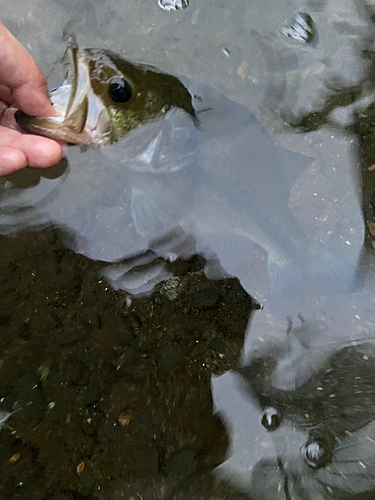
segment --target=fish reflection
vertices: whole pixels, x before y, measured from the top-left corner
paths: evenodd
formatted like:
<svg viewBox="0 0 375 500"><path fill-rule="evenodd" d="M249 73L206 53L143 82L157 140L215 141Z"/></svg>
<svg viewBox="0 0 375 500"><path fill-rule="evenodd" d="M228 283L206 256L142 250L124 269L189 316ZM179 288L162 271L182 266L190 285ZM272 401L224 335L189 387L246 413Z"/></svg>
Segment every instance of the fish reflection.
<svg viewBox="0 0 375 500"><path fill-rule="evenodd" d="M282 498L289 499L310 499L373 498L375 487L375 344L372 339L342 343L335 342L321 346L303 345L303 337L298 340L300 332L291 327L284 342L261 348L252 357L248 366L240 370L250 391L262 410L261 423L269 433L276 450L275 458L263 459L256 464L252 472L250 491L258 499Z"/></svg>
<svg viewBox="0 0 375 500"><path fill-rule="evenodd" d="M268 277L269 300L274 313L284 317L298 313L310 282L319 282L326 293L330 286L339 289L351 283L353 270L349 264L313 242L301 229L288 205L290 190L310 159L278 147L252 113L214 90L183 78L179 80L154 69L130 63L111 52L92 50L81 51L75 46L70 51L73 68L67 83L57 90L60 119L18 116L19 123L28 130L77 142L102 144L100 148L91 148L82 154L77 148L70 151L69 161L72 166L57 196L48 203L21 215L24 224L33 224L32 216L42 224L52 224L66 228L75 234L75 250L93 259L110 262L117 261L150 249L151 242L178 228L195 240L197 252L217 255L226 271L240 277L251 294L253 284L251 277L251 259L267 260L267 269L261 270L263 281ZM19 193L19 204L27 197L29 207L36 199L44 199L53 184L52 180ZM21 219L9 214L0 221L10 233ZM119 78L133 89L114 104L114 89L124 95ZM169 252L173 254L175 245L173 241Z"/></svg>
<svg viewBox="0 0 375 500"><path fill-rule="evenodd" d="M362 213L364 234L362 251L358 261L358 275L362 277L366 276L365 280L369 278L373 265L373 253L375 246L375 200L374 196L375 180L374 123L375 106L373 96L375 82L374 75L374 6L368 1L354 3L363 23L367 28L366 36L358 37L356 48L357 63L361 70L355 81L348 85L338 74L325 82L326 89L323 103L316 107L310 112L295 117L285 117L293 129L301 133L312 132L328 126L333 133L338 132L350 140L352 144L352 177L356 190ZM340 110L343 111L340 118Z"/></svg>

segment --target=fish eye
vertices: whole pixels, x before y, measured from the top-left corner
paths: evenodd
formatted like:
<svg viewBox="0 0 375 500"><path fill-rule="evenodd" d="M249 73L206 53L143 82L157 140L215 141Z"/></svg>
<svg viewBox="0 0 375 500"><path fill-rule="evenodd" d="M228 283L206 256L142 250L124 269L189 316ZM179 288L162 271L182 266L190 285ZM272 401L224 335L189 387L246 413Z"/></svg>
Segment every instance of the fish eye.
<svg viewBox="0 0 375 500"><path fill-rule="evenodd" d="M306 462L309 467L316 469L326 466L331 460L331 455L329 450L326 444L319 440L309 440L303 448L304 457Z"/></svg>
<svg viewBox="0 0 375 500"><path fill-rule="evenodd" d="M130 84L124 79L119 77L113 77L109 82L109 95L112 100L116 103L125 103L131 99L132 95L132 88Z"/></svg>
<svg viewBox="0 0 375 500"><path fill-rule="evenodd" d="M276 409L269 407L264 410L261 420L262 425L265 427L267 431L271 432L275 430L279 427L281 421L281 417L279 413Z"/></svg>

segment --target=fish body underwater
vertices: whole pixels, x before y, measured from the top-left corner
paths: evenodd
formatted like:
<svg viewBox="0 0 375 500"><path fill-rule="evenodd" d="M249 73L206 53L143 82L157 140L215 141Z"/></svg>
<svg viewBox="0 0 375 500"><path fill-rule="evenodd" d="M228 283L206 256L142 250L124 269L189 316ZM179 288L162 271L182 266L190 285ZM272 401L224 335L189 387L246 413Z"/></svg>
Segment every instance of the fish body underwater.
<svg viewBox="0 0 375 500"><path fill-rule="evenodd" d="M94 145L83 153L77 148L72 148L69 158L70 169L63 179L43 180L28 190L13 189L4 196L0 214L3 233L10 233L33 224L60 226L74 235L74 250L96 260L115 262L149 249L152 242L179 227L196 241L196 250L202 253L217 254L226 272L238 276L250 294L253 255L261 253L267 261L269 300L276 315L282 316L298 314L308 281L314 278L314 266L309 268L309 256L314 245L300 227L288 205L291 187L310 162L310 158L279 148L250 111L207 86L163 73L149 66L134 64L109 51L92 49L79 49L74 45L68 48L65 58L67 71L65 83L50 95L59 114L58 118L30 117L18 112L16 119L23 130L59 139L72 144ZM350 283L352 268L339 259L335 260L332 283ZM162 256L178 256L173 245ZM58 187L53 196L47 196L54 184ZM330 251L323 253L332 267Z"/></svg>

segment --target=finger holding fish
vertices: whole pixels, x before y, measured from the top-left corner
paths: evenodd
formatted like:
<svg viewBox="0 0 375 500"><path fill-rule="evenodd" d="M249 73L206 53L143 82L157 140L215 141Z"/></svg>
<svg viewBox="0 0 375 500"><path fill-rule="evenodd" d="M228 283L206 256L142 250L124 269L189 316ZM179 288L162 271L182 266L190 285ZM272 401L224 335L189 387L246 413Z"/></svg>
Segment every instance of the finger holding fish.
<svg viewBox="0 0 375 500"><path fill-rule="evenodd" d="M58 163L62 156L61 146L55 141L44 137L36 137L32 135L22 134L15 130L0 126L0 175L7 175L26 166L45 168L52 166Z"/></svg>
<svg viewBox="0 0 375 500"><path fill-rule="evenodd" d="M21 108L27 113L37 113L49 115L54 115L55 111L49 99L46 81L36 62L26 50L0 22L0 64L1 68L0 77L0 176L9 174L28 165L43 168L54 165L61 159L62 153L59 145L43 138L33 138L29 136L23 136L17 128L14 118L15 107Z"/></svg>

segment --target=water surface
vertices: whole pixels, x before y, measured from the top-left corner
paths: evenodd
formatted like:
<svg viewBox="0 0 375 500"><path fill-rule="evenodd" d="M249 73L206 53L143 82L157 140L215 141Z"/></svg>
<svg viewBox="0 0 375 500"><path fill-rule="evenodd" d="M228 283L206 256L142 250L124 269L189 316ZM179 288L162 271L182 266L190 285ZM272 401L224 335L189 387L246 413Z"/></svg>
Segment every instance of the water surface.
<svg viewBox="0 0 375 500"><path fill-rule="evenodd" d="M63 30L76 34L80 46L109 48L134 61L145 62L181 78L192 95L199 124L174 111L160 122L147 124L107 151L72 147L63 163L46 171L25 170L1 181L0 438L2 453L0 492L3 498L64 499L185 498L311 499L370 498L374 495L373 365L374 361L373 202L373 28L371 5L359 2L220 2L192 0L185 10L165 11L155 1L55 2L3 3L2 20L31 52L55 87L53 64L64 52ZM146 142L161 130L170 146L167 164L155 157L148 163L137 153L140 140ZM302 38L299 12L313 20L314 37Z"/></svg>

